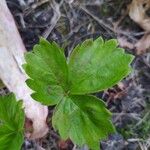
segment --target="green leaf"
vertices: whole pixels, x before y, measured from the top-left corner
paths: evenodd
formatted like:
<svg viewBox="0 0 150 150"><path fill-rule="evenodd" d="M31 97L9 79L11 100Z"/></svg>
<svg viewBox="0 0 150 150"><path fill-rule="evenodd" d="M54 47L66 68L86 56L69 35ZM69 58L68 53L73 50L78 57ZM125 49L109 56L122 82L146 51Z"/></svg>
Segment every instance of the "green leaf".
<svg viewBox="0 0 150 150"><path fill-rule="evenodd" d="M117 47L118 45L117 41L113 39L108 41L104 42L102 38L99 38L94 41L92 40L87 40L80 45L77 46L73 51L70 57L69 62L69 76L71 84L70 87L70 93L75 94L85 94L94 93L99 91L104 90L116 84L130 73L131 69L132 68L128 65L132 62L134 56L127 54L125 54L123 49Z"/></svg>
<svg viewBox="0 0 150 150"><path fill-rule="evenodd" d="M111 120L111 114L105 107L105 105L103 101L93 96L84 96L80 95L74 96L75 95L71 95L68 97L64 97L61 101L56 107L52 120L54 128L58 130L62 138L65 139L69 138L75 143L81 146L85 144L86 144L91 148L97 150L99 149L99 140L101 139L105 139L109 134L114 132L115 130L110 120Z"/></svg>
<svg viewBox="0 0 150 150"><path fill-rule="evenodd" d="M27 84L31 89L35 91L32 95L33 98L42 103L48 105L55 105L63 96L64 91L67 87L68 77L68 69L64 54L63 54L61 49L60 49L56 43L50 43L45 40L42 37L39 44L34 46L33 52L30 52L26 53L25 58L27 64L23 65L26 72L31 79L27 80Z"/></svg>
<svg viewBox="0 0 150 150"><path fill-rule="evenodd" d="M22 108L22 102L20 101L17 102L15 96L12 94L11 94L4 96L0 96L0 150L20 150L24 140L24 127L25 117L24 112Z"/></svg>
<svg viewBox="0 0 150 150"><path fill-rule="evenodd" d="M81 145L87 144L91 148L95 150L99 150L99 140L104 139L110 134L114 132L115 130L111 122L111 113L107 110L105 105L103 101L95 97L88 94L108 88L118 83L122 79L130 73L131 69L130 64L134 56L124 53L123 49L118 48L116 40L111 40L104 42L102 38L98 38L98 39L94 41L90 40L86 40L83 44L77 46L73 51L69 59L68 65L61 49L54 43L50 43L43 39L41 39L39 45L35 45L33 52L27 53L25 58L27 63L24 66L26 72L30 78L27 81L28 86L35 92L31 95L35 100L39 101L44 104L49 105L56 105L54 113L52 118L52 122L55 129L58 130L62 138L65 139L69 138L76 144Z"/></svg>

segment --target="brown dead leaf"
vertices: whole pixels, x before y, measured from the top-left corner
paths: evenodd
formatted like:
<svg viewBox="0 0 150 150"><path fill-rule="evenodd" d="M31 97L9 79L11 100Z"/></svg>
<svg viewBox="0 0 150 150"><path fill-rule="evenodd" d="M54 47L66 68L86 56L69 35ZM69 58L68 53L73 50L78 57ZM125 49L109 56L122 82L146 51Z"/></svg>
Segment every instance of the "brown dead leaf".
<svg viewBox="0 0 150 150"><path fill-rule="evenodd" d="M129 15L131 19L135 22L142 28L146 31L150 32L150 18L146 13L146 12L150 7L150 0L132 0L132 2L129 6Z"/></svg>
<svg viewBox="0 0 150 150"><path fill-rule="evenodd" d="M145 34L135 45L137 52L138 55L143 53L150 48L150 34Z"/></svg>
<svg viewBox="0 0 150 150"><path fill-rule="evenodd" d="M131 19L135 22L144 30L145 30L145 33L142 38L137 41L134 46L135 46L136 52L138 55L143 53L147 51L150 47L150 18L147 14L146 12L150 9L150 0L132 0L132 1L128 8L129 8L129 15Z"/></svg>
<svg viewBox="0 0 150 150"><path fill-rule="evenodd" d="M125 37L117 37L119 44L121 47L126 48L133 49L135 47L134 44L128 41L127 40Z"/></svg>

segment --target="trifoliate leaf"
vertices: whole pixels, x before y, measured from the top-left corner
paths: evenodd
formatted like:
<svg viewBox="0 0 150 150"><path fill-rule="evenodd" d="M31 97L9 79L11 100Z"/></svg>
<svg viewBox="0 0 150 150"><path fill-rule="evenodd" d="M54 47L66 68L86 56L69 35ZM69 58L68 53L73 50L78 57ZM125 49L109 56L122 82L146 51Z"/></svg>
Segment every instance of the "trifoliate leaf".
<svg viewBox="0 0 150 150"><path fill-rule="evenodd" d="M94 93L108 88L111 87L116 84L131 72L131 68L129 65L133 59L133 55L125 54L123 49L117 47L118 45L117 41L115 40L109 40L105 42L104 42L102 38L99 38L94 41L92 40L87 40L80 45L77 46L73 51L70 57L69 62L69 75L71 84L70 89L70 93L75 94L85 94Z"/></svg>
<svg viewBox="0 0 150 150"><path fill-rule="evenodd" d="M97 150L99 149L99 140L102 139L106 138L109 134L114 132L114 130L113 126L110 121L111 117L111 115L109 111L105 108L105 106L104 102L93 96L81 96L77 95L77 96L70 95L69 97L64 97L56 107L56 109L53 116L53 124L54 128L58 130L62 138L65 139L69 138L75 143L81 146L85 144L86 144L91 148Z"/></svg>
<svg viewBox="0 0 150 150"><path fill-rule="evenodd" d="M109 134L114 132L114 128L111 122L111 114L106 108L104 103L100 99L86 94L88 94L108 88L114 85L126 76L131 70L130 64L134 56L124 53L123 49L118 48L116 40L111 40L104 42L102 38L100 38L94 41L90 40L86 40L83 44L77 46L73 51L69 59L68 65L61 49L54 43L49 43L43 39L41 39L39 45L35 45L33 52L27 53L26 57L26 61L25 70L29 77L31 78L27 80L28 87L35 91L32 96L35 100L39 101L44 104L49 105L56 105L52 121L54 128L58 130L62 138L65 139L69 138L76 144L81 145L87 144L91 148L95 150L99 150L99 140L106 138Z"/></svg>
<svg viewBox="0 0 150 150"><path fill-rule="evenodd" d="M23 65L26 72L31 79L27 80L27 85L36 92L32 94L32 97L38 101L39 101L44 104L51 105L57 104L57 103L63 96L63 89L67 88L68 73L68 69L64 54L63 54L61 49L59 48L57 44L53 42L51 44L42 38L41 38L39 44L34 46L33 52L30 52L25 55L25 57L27 64Z"/></svg>
<svg viewBox="0 0 150 150"><path fill-rule="evenodd" d="M24 125L25 117L24 112L22 108L22 102L20 101L17 102L14 95L12 94L4 96L0 96L0 150L20 150L24 140Z"/></svg>

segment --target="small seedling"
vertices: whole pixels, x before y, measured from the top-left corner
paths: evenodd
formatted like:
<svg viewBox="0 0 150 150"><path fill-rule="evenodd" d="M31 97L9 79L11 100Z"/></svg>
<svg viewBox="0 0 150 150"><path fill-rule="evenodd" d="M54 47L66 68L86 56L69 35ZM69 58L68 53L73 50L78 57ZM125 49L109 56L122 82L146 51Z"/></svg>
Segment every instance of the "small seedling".
<svg viewBox="0 0 150 150"><path fill-rule="evenodd" d="M39 44L35 45L32 52L28 52L25 56L26 63L24 66L25 71L30 78L26 82L29 87L33 90L32 98L40 102L45 105L51 106L55 105L55 109L53 113L52 120L52 124L54 128L59 131L61 138L65 140L69 138L76 144L80 146L87 145L92 149L97 150L99 149L99 141L108 137L108 135L115 132L115 128L111 122L111 113L107 109L105 104L102 100L90 94L107 89L115 85L130 73L131 71L130 63L132 62L133 56L125 53L123 49L118 48L118 44L116 40L112 39L104 42L104 41L101 37L93 41L92 38L76 46L67 60L66 59L61 48L54 42L50 43L41 37ZM20 115L24 116L23 114Z"/></svg>

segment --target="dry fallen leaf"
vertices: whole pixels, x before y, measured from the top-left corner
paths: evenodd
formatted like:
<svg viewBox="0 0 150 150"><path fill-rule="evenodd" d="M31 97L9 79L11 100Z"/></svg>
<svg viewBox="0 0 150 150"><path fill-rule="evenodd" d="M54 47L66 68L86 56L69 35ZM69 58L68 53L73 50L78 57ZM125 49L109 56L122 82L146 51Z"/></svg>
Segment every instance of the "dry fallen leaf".
<svg viewBox="0 0 150 150"><path fill-rule="evenodd" d="M146 13L146 12L150 7L150 0L132 0L132 2L129 6L129 15L132 20L137 23L140 27L144 29L144 30L149 32L150 30L150 18Z"/></svg>
<svg viewBox="0 0 150 150"><path fill-rule="evenodd" d="M132 49L135 47L134 44L128 41L127 40L125 37L117 37L120 47Z"/></svg>
<svg viewBox="0 0 150 150"><path fill-rule="evenodd" d="M137 52L138 55L144 53L149 47L150 49L150 34L145 34L135 45Z"/></svg>
<svg viewBox="0 0 150 150"><path fill-rule="evenodd" d="M136 47L137 54L141 54L145 52L150 48L150 32L149 34L150 30L150 17L147 15L146 10L147 12L150 8L150 0L132 0L131 4L129 6L129 15L131 19L139 25L142 29L146 31L146 32L142 38L135 44L135 49Z"/></svg>

